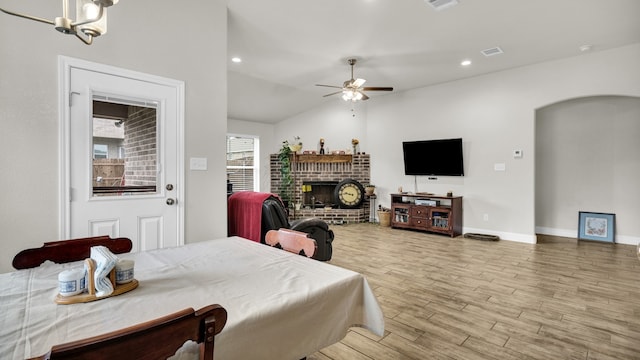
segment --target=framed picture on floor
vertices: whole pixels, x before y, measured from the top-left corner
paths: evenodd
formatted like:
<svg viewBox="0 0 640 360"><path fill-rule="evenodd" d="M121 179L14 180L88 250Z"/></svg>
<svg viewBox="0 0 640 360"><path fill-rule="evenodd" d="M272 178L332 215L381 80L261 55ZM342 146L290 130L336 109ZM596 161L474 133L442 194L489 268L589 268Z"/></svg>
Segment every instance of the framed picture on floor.
<svg viewBox="0 0 640 360"><path fill-rule="evenodd" d="M615 243L615 214L607 213L585 212L579 211L578 240L587 240L607 242Z"/></svg>

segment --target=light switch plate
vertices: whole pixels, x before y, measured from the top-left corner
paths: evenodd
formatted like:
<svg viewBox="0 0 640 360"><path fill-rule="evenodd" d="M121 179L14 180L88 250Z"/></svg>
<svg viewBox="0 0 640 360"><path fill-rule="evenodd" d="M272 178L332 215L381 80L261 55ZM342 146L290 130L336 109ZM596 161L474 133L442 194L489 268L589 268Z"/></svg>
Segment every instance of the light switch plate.
<svg viewBox="0 0 640 360"><path fill-rule="evenodd" d="M523 156L523 151L519 149L515 149L517 150L513 150L513 157L516 158L522 158Z"/></svg>
<svg viewBox="0 0 640 360"><path fill-rule="evenodd" d="M203 171L207 170L207 158L190 158L190 170L194 170Z"/></svg>
<svg viewBox="0 0 640 360"><path fill-rule="evenodd" d="M495 163L494 166L494 170L497 171L505 171L506 167L505 163Z"/></svg>

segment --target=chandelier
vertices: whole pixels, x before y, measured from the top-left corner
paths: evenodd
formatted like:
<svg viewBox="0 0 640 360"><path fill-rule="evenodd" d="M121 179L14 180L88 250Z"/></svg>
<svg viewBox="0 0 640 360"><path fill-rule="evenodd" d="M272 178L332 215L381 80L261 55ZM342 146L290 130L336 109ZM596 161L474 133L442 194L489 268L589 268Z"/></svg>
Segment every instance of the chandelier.
<svg viewBox="0 0 640 360"><path fill-rule="evenodd" d="M117 4L119 0L76 0L75 8L76 12L76 19L74 20L69 17L69 0L62 0L62 16L57 17L53 20L50 20L34 16L19 13L0 8L1 11L7 14L52 25L60 32L64 34L74 35L83 42L88 45L92 44L94 38L106 33L107 31L107 7Z"/></svg>

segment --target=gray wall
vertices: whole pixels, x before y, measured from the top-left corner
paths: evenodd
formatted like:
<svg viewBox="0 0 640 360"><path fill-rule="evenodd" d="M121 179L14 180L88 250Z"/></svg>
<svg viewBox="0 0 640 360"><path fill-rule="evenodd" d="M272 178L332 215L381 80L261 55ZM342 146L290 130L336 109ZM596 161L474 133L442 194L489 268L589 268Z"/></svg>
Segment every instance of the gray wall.
<svg viewBox="0 0 640 360"><path fill-rule="evenodd" d="M226 121L226 0L187 2L138 0L121 2L109 10L109 32L95 41L94 45L87 46L71 36L65 36L44 24L0 14L0 118L5 136L0 144L1 165L4 170L0 183L5 192L0 209L0 245L3 251L0 255L0 272L10 271L12 256L23 248L41 246L43 242L59 239L58 206L58 54L184 81L186 85L185 110L185 157L208 157L208 171L186 172L185 197L181 203L185 206L186 243L226 236L225 147ZM61 15L60 1L27 1L2 4L12 10L50 18Z"/></svg>
<svg viewBox="0 0 640 360"><path fill-rule="evenodd" d="M578 225L578 211L616 213L617 242L633 242L629 237L639 235L635 221L640 218L640 188L637 184L640 176L640 98L600 96L568 100L539 109L536 115L536 231L540 233L563 236L576 237Z"/></svg>
<svg viewBox="0 0 640 360"><path fill-rule="evenodd" d="M351 111L339 100L275 124L278 139L288 139L298 134L305 143L315 143L320 136L325 137L330 148L347 147L352 136L361 139L361 150L371 154L371 181L376 184L379 203L389 206L389 193L396 192L400 185L405 190L414 191L414 180L417 180L417 190L443 194L450 190L455 194L464 196L464 231L495 234L504 239L526 242L536 242L536 187L535 146L536 110L567 99L603 95L622 95L640 97L640 43L611 50L591 53L413 90L374 97L359 110L356 118L351 117ZM436 181L404 175L401 142L405 140L463 137L464 141L465 177L440 177ZM640 242L640 230L618 222L621 236L629 243ZM631 187L615 190L621 193L637 194L637 190ZM514 159L512 150L523 150L524 158ZM495 164L505 164L505 171L494 171Z"/></svg>

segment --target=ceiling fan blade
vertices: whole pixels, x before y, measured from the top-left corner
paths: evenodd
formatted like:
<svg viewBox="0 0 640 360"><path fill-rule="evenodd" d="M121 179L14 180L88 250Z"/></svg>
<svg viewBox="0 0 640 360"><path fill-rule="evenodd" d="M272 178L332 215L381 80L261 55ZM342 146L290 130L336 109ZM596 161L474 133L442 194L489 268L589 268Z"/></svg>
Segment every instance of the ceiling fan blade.
<svg viewBox="0 0 640 360"><path fill-rule="evenodd" d="M361 90L370 91L393 91L393 87L365 87Z"/></svg>
<svg viewBox="0 0 640 360"><path fill-rule="evenodd" d="M335 92L328 94L322 96L325 97L326 97L342 93L342 91L337 91L339 92Z"/></svg>
<svg viewBox="0 0 640 360"><path fill-rule="evenodd" d="M315 86L327 87L336 88L342 89L343 88L339 86L327 85L319 84L315 84Z"/></svg>
<svg viewBox="0 0 640 360"><path fill-rule="evenodd" d="M365 79L361 79L359 78L352 82L352 85L357 88L361 87L366 81Z"/></svg>
<svg viewBox="0 0 640 360"><path fill-rule="evenodd" d="M361 99L362 101L370 99L369 98L369 96L368 96L364 93L362 91L358 91L361 95L362 93L362 99Z"/></svg>

